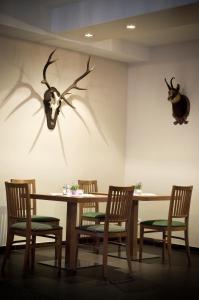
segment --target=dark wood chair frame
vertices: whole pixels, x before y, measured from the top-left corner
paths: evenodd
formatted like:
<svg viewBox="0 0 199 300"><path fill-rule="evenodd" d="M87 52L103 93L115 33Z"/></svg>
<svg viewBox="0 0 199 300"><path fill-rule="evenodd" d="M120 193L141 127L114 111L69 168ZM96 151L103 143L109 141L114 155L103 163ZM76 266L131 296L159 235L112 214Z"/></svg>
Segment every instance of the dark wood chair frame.
<svg viewBox="0 0 199 300"><path fill-rule="evenodd" d="M122 187L110 186L109 188L107 205L106 206L106 211L104 223L97 226L104 226L104 232L96 231L89 231L88 227L96 226L97 225L84 226L80 226L76 228L76 248L78 251L78 239L81 234L87 234L95 238L99 238L103 239L103 277L107 279L107 272L108 250L108 245L109 239L115 239L126 238L126 244L125 242L126 250L128 267L129 271L129 275L132 276L132 271L130 251L130 242L129 244L130 236L130 230L129 230L131 219L132 206L134 187ZM117 232L113 232L109 231L111 224L116 224L116 226L121 227L121 231ZM74 269L76 270L77 261L78 253L76 256L76 264ZM123 226L117 224L126 224Z"/></svg>
<svg viewBox="0 0 199 300"><path fill-rule="evenodd" d="M174 185L172 188L171 197L169 208L168 216L168 220L167 226L150 225L145 223L140 222L140 234L139 257L139 261L142 261L142 256L143 244L144 234L147 233L158 232L162 232L162 238L161 240L163 244L162 251L162 261L165 262L165 257L166 245L168 252L168 257L169 265L171 265L171 252L172 238L181 240L185 241L185 244L188 262L189 266L191 263L189 243L189 233L188 235L189 227L189 215L191 198L193 186L178 186ZM182 220L185 225L175 226L171 222L176 221L173 219ZM171 235L175 231L179 232L182 231L184 232L184 238L182 237Z"/></svg>
<svg viewBox="0 0 199 300"><path fill-rule="evenodd" d="M36 239L37 236L40 236L49 238L49 234L54 237L57 256L56 260L57 260L58 273L60 276L61 268L61 262L62 240L62 227L55 225L45 224L44 228L41 228L41 223L34 224L40 226L35 229L32 228L34 222L31 222L31 202L28 183L15 183L5 182L6 191L7 207L7 216L8 220L7 231L7 238L5 254L3 260L1 270L4 274L6 262L10 255L14 241L14 235L25 237L25 252L24 257L23 270L24 274L31 270L32 271L34 270ZM16 226L16 223L20 223L25 223L24 227Z"/></svg>

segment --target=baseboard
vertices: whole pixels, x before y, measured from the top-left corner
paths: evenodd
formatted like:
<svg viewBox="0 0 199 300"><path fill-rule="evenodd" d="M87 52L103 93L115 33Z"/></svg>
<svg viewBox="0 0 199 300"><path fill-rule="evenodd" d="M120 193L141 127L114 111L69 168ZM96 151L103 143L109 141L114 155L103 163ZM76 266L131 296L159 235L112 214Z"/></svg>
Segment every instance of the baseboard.
<svg viewBox="0 0 199 300"><path fill-rule="evenodd" d="M159 247L163 246L162 245L162 242L156 239L145 237L144 240L144 244L153 245ZM185 245L183 245L172 243L172 248L175 249L181 249L185 250ZM194 252L198 252L199 254L199 248L197 247L190 246L190 250ZM139 237L138 240L139 242Z"/></svg>
<svg viewBox="0 0 199 300"><path fill-rule="evenodd" d="M159 247L161 247L162 242L155 239L146 237L144 239L144 244L153 245ZM53 242L39 242L36 247L38 248L43 247L48 247L53 245ZM86 241L86 243L92 243L93 241L91 238L83 237L80 240L80 244L82 243L83 245ZM172 243L172 248L175 249L184 249L185 251L185 247L184 245L176 244ZM18 244L12 246L13 251L14 250L20 249L24 249L24 244ZM199 249L198 247L194 247L190 246L190 250L193 252L198 252L199 254ZM0 246L0 254L5 252L5 246ZM66 242L64 240L62 243L63 247L64 246ZM139 242L139 237L138 240Z"/></svg>
<svg viewBox="0 0 199 300"><path fill-rule="evenodd" d="M36 248L47 247L51 246L55 243L51 242L40 242L36 244ZM19 245L14 245L12 246L12 250L18 250L23 249L25 248L25 244L17 244ZM4 253L6 246L0 246L0 254L3 253ZM65 244L65 242L62 242L63 247Z"/></svg>
<svg viewBox="0 0 199 300"><path fill-rule="evenodd" d="M55 243L53 242L39 242L36 244L36 248L47 247L51 246ZM25 248L25 244L23 243L19 244L12 245L12 249L14 250L18 250L23 249ZM89 243L93 242L92 241L86 238L81 238L80 241L80 243L85 243L86 240ZM0 254L4 253L6 246L0 246ZM62 241L62 244L63 246L67 243L64 241Z"/></svg>

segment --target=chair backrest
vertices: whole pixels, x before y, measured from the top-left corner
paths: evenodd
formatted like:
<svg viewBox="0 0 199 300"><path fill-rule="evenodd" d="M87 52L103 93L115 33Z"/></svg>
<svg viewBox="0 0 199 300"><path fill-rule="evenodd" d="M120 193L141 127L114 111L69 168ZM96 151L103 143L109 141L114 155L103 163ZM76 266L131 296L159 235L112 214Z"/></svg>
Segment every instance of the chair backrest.
<svg viewBox="0 0 199 300"><path fill-rule="evenodd" d="M78 180L78 182L79 188L83 190L85 194L86 193L96 193L98 192L97 181L98 180ZM95 208L97 212L98 210L98 203L94 202L90 202L86 203L83 203L82 202L81 207L86 208Z"/></svg>
<svg viewBox="0 0 199 300"><path fill-rule="evenodd" d="M19 222L26 221L28 226L30 226L31 222L31 203L29 193L29 188L27 183L17 183L5 182L6 192L7 207L8 225L9 226L14 223Z"/></svg>
<svg viewBox="0 0 199 300"><path fill-rule="evenodd" d="M109 186L108 199L106 209L105 224L111 222L128 222L131 216L132 208L133 194L134 190L134 186L126 187Z"/></svg>
<svg viewBox="0 0 199 300"><path fill-rule="evenodd" d="M27 183L29 188L29 193L36 193L36 183L35 179L11 179L11 182L14 183ZM31 199L31 213L32 215L36 215L36 199Z"/></svg>
<svg viewBox="0 0 199 300"><path fill-rule="evenodd" d="M97 193L98 191L97 180L78 180L78 182L79 188L83 190L85 194L86 193ZM92 210L97 211L99 210L99 204L95 202L90 202L86 203L83 203L79 204L79 223L81 223L81 219L83 212Z"/></svg>
<svg viewBox="0 0 199 300"><path fill-rule="evenodd" d="M168 219L171 223L173 217L174 218L185 218L187 221L189 217L190 205L192 192L193 186L175 186L175 184L172 188L171 198L170 202Z"/></svg>
<svg viewBox="0 0 199 300"><path fill-rule="evenodd" d="M84 193L97 193L98 191L97 180L78 180L78 182L79 188L84 190Z"/></svg>

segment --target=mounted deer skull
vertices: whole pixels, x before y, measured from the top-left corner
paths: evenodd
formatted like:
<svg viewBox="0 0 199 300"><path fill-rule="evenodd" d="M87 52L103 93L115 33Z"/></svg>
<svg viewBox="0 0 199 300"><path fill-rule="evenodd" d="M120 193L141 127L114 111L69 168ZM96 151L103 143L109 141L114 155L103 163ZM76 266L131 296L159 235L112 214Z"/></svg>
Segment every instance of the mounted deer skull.
<svg viewBox="0 0 199 300"><path fill-rule="evenodd" d="M187 96L183 95L179 92L180 88L180 86L178 83L176 88L174 88L172 82L175 77L172 77L170 81L170 86L168 83L165 77L165 81L169 90L168 93L168 99L172 104L173 117L174 117L176 121L173 122L174 125L178 124L182 125L183 123L186 124L189 122L186 120L189 114L190 110L190 102Z"/></svg>
<svg viewBox="0 0 199 300"><path fill-rule="evenodd" d="M47 80L46 75L46 73L48 66L55 62L57 60L51 60L53 55L56 50L56 49L51 52L45 65L43 71L43 79L41 83L46 85L47 89L44 94L44 99L43 101L45 109L45 112L47 120L47 124L48 128L52 130L55 128L57 119L58 116L60 111L61 105L63 101L68 104L68 105L74 109L75 109L75 107L69 103L65 97L65 95L71 94L69 91L73 89L82 90L86 90L85 88L81 88L77 86L77 83L87 75L94 69L94 67L90 68L89 63L90 65L90 56L87 62L87 67L85 72L80 76L62 93L59 92L55 87L51 87Z"/></svg>

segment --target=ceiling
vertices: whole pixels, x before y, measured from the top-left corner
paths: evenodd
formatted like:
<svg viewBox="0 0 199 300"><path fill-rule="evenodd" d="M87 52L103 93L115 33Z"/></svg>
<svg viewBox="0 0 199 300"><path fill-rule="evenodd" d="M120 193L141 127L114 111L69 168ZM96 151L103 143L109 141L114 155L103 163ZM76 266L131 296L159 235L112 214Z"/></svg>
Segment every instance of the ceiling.
<svg viewBox="0 0 199 300"><path fill-rule="evenodd" d="M176 43L182 43L197 40L199 40L199 1L170 0L111 0L107 1L103 0L40 0L36 1L24 0L1 0L0 5L0 34L7 36L14 37L48 45L75 50L105 57L129 63L147 61L150 57L150 48ZM126 30L126 24L133 24L137 26L132 30ZM84 33L93 33L93 38L85 38Z"/></svg>

